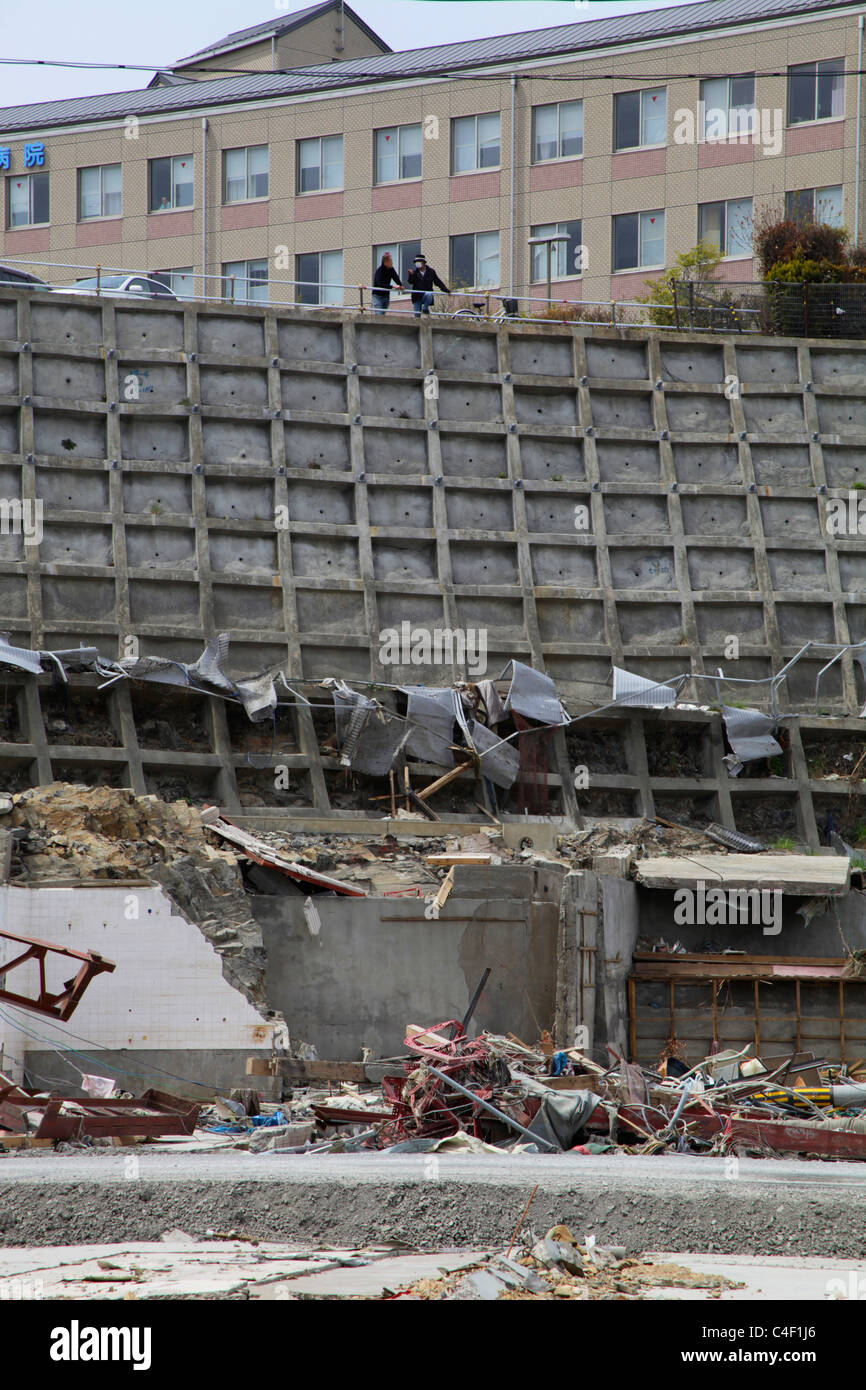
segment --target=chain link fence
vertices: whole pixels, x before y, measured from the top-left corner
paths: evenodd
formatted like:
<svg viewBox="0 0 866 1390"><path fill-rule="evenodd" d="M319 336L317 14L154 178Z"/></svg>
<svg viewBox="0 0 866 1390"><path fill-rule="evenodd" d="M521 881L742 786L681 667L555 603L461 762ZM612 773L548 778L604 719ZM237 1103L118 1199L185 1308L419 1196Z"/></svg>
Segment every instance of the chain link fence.
<svg viewBox="0 0 866 1390"><path fill-rule="evenodd" d="M866 283L820 283L776 282L706 282L699 284L672 281L673 299L671 326L689 331L752 332L781 336L866 339Z"/></svg>

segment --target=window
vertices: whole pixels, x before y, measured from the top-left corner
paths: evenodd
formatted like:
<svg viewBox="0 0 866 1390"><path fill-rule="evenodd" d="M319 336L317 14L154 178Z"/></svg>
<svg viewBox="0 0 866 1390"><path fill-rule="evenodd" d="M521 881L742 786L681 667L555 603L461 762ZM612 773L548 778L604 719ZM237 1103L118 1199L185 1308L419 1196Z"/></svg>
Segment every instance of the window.
<svg viewBox="0 0 866 1390"><path fill-rule="evenodd" d="M389 251L393 259L394 267L402 283L407 285L407 277L409 272L413 267L414 259L421 251L422 244L420 240L414 240L377 246L373 248L373 263L374 271L381 264L382 256Z"/></svg>
<svg viewBox="0 0 866 1390"><path fill-rule="evenodd" d="M843 226L843 202L841 185L814 189L799 190L786 193L786 216L797 222L815 222L837 227Z"/></svg>
<svg viewBox="0 0 866 1390"><path fill-rule="evenodd" d="M664 267L664 248L665 214L662 209L650 212L634 213L613 217L613 271Z"/></svg>
<svg viewBox="0 0 866 1390"><path fill-rule="evenodd" d="M484 115L457 118L452 120L452 174L498 167L500 163L500 117L498 112Z"/></svg>
<svg viewBox="0 0 866 1390"><path fill-rule="evenodd" d="M574 101L534 107L532 113L532 163L545 161L580 156L583 152L583 101Z"/></svg>
<svg viewBox="0 0 866 1390"><path fill-rule="evenodd" d="M791 66L788 70L788 121L790 125L805 122L841 117L843 113L844 59L840 58Z"/></svg>
<svg viewBox="0 0 866 1390"><path fill-rule="evenodd" d="M486 232L451 237L451 283L457 288L478 288L498 285L500 276L499 257L499 232Z"/></svg>
<svg viewBox="0 0 866 1390"><path fill-rule="evenodd" d="M121 164L81 168L78 173L79 193L78 221L103 217L120 216L122 210L121 187Z"/></svg>
<svg viewBox="0 0 866 1390"><path fill-rule="evenodd" d="M343 304L343 252L337 251L306 253L296 256L297 301L302 304Z"/></svg>
<svg viewBox="0 0 866 1390"><path fill-rule="evenodd" d="M180 299L191 299L195 297L194 280L194 271L192 266L182 268L155 272L153 277L168 288Z"/></svg>
<svg viewBox="0 0 866 1390"><path fill-rule="evenodd" d="M747 198L703 204L699 208L699 240L706 242L720 251L723 256L752 256L753 199Z"/></svg>
<svg viewBox="0 0 866 1390"><path fill-rule="evenodd" d="M582 224L580 220L532 226L530 234L532 238L562 235L568 236L568 241L552 244L550 254L552 280L582 275ZM533 282L545 281L547 277L547 246L532 246L532 265L531 278Z"/></svg>
<svg viewBox="0 0 866 1390"><path fill-rule="evenodd" d="M666 103L666 88L657 88L618 94L614 99L615 150L621 150L650 146L665 145L667 136Z"/></svg>
<svg viewBox="0 0 866 1390"><path fill-rule="evenodd" d="M48 172L10 177L6 179L7 198L6 219L7 228L49 223L49 177Z"/></svg>
<svg viewBox="0 0 866 1390"><path fill-rule="evenodd" d="M303 139L297 142L297 193L302 193L343 188L343 135Z"/></svg>
<svg viewBox="0 0 866 1390"><path fill-rule="evenodd" d="M223 203L231 203L268 197L269 188L268 165L268 145L261 145L223 151Z"/></svg>
<svg viewBox="0 0 866 1390"><path fill-rule="evenodd" d="M149 211L154 212L189 207L193 205L194 161L192 154L151 160L149 164L150 180Z"/></svg>
<svg viewBox="0 0 866 1390"><path fill-rule="evenodd" d="M266 301L268 297L268 263L266 259L224 263L222 268L223 278L223 297L235 303L245 303Z"/></svg>
<svg viewBox="0 0 866 1390"><path fill-rule="evenodd" d="M422 171L422 145L421 124L414 124L377 130L374 135L375 155L375 180L377 184L420 178Z"/></svg>
<svg viewBox="0 0 866 1390"><path fill-rule="evenodd" d="M702 139L706 141L723 140L731 136L745 136L753 134L758 124L758 117L755 105L755 82L754 74L703 80L700 89L703 116Z"/></svg>

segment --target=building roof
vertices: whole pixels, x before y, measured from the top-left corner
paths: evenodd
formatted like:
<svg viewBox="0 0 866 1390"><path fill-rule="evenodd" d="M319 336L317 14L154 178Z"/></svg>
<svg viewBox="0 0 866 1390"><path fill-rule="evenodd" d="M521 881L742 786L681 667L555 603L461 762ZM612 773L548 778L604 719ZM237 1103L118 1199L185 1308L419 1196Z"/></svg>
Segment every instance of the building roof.
<svg viewBox="0 0 866 1390"><path fill-rule="evenodd" d="M286 73L253 73L216 78L179 87L156 86L136 90L0 108L0 131L3 135L53 127L185 111L205 110L238 102L278 100L304 94L351 88L376 83L446 76L455 72L558 56L589 54L593 50L769 21L857 8L852 0L700 0L696 3L661 10L647 11L514 34L384 54L366 58L307 67Z"/></svg>
<svg viewBox="0 0 866 1390"><path fill-rule="evenodd" d="M232 50L273 37L280 37L313 19L337 9L340 0L319 0L319 2L284 16L236 31L178 61L175 66L192 63L196 59L212 58L222 52ZM391 53L391 49L348 5L344 5L344 14L366 33L384 52Z"/></svg>

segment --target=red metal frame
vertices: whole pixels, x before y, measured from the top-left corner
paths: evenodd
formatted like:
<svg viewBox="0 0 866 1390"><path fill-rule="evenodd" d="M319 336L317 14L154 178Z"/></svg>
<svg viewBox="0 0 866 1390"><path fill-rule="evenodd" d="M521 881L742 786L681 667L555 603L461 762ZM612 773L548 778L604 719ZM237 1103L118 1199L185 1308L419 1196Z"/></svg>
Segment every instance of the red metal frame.
<svg viewBox="0 0 866 1390"><path fill-rule="evenodd" d="M39 1124L32 1136L39 1139L76 1140L86 1137L106 1137L136 1135L189 1135L194 1132L200 1109L200 1104L150 1089L137 1099L100 1099L41 1094L19 1086L0 1073L0 1128L26 1134L29 1126L24 1112L29 1112L32 1124L35 1112L42 1112Z"/></svg>
<svg viewBox="0 0 866 1390"><path fill-rule="evenodd" d="M36 999L0 987L0 1002L9 1003L42 1015L64 1021L70 1018L91 980L102 972L114 972L116 964L93 952L84 952L1 930L0 938L15 942L25 947L24 951L13 959L0 964L0 978L7 976L12 969L32 960L39 961L39 995ZM58 994L47 991L45 976L45 960L49 953L82 962L74 979L66 981Z"/></svg>

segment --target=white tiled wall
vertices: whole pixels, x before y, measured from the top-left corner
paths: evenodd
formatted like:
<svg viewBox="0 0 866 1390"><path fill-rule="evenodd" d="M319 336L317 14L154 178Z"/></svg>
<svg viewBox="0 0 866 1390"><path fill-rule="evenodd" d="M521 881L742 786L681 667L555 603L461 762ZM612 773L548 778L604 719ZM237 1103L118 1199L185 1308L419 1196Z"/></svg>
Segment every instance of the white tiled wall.
<svg viewBox="0 0 866 1390"><path fill-rule="evenodd" d="M114 973L96 976L69 1022L69 1029L106 1048L165 1049L259 1049L271 1046L273 1032L246 999L223 979L219 956L196 927L173 913L171 903L159 888L26 888L0 887L0 924L12 931L76 949L94 951L117 963ZM30 1031L55 1040L62 1049L66 1025L4 1005L1 1011ZM0 1045L16 1058L46 1045L29 1038L0 1015ZM8 987L24 994L37 984L36 966L27 964L9 976ZM78 972L76 962L57 958L47 974L48 988L55 988ZM0 939L0 965L19 952L13 943ZM87 1051L86 1045L71 1038L71 1045ZM15 1065L6 1065L7 1074L15 1075Z"/></svg>

